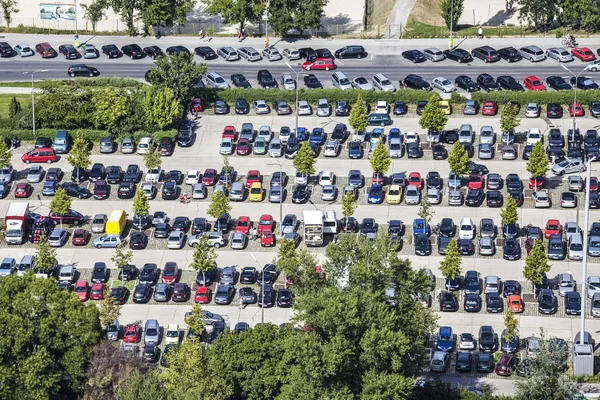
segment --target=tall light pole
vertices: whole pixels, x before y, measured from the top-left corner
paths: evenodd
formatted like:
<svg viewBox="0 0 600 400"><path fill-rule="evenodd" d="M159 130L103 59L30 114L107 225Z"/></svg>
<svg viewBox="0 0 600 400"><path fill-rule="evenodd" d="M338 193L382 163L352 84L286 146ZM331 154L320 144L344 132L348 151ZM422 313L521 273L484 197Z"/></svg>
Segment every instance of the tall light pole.
<svg viewBox="0 0 600 400"><path fill-rule="evenodd" d="M575 109L576 103L577 87L577 83L579 76L587 70L587 67L582 70L577 74L574 73L568 68L565 65L561 64L561 67L575 77L574 95L573 108L573 135L575 134L576 126L576 107Z"/></svg>
<svg viewBox="0 0 600 400"><path fill-rule="evenodd" d="M582 272L581 283L582 288L581 293L582 298L581 305L580 328L580 344L583 345L585 338L585 319L586 313L585 311L587 299L587 264L588 242L589 209L590 199L590 191L589 191L591 172L591 162L597 158L593 157L587 160L586 167L585 200L584 211L584 224L583 247Z"/></svg>
<svg viewBox="0 0 600 400"><path fill-rule="evenodd" d="M286 64L288 68L292 70L292 72L296 75L295 92L295 105L296 109L295 122L295 133L297 136L298 124L298 104L299 98L298 100L299 94L299 76L307 73L304 71L299 71L297 72L286 60ZM313 64L309 64L307 68L311 68L309 67Z"/></svg>
<svg viewBox="0 0 600 400"><path fill-rule="evenodd" d="M266 0L266 11L265 30L265 48L268 48L269 46L268 28L269 8L270 4L270 0Z"/></svg>
<svg viewBox="0 0 600 400"><path fill-rule="evenodd" d="M261 288L262 295L261 298L261 324L264 324L264 296L265 298L264 285L265 285L264 276L265 269L263 266L262 275L262 282L263 286ZM251 258L256 262L257 266L261 266L260 265L254 255L251 252Z"/></svg>
<svg viewBox="0 0 600 400"><path fill-rule="evenodd" d="M33 70L35 71L27 72L23 72L23 74L31 74L31 88L32 110L32 120L33 134L35 140L36 138L36 131L35 114L35 110L34 89L34 74L39 73L44 73L50 71L48 70Z"/></svg>
<svg viewBox="0 0 600 400"><path fill-rule="evenodd" d="M450 27L449 44L449 49L451 50L453 47L453 8L454 0L452 0L451 3Z"/></svg>

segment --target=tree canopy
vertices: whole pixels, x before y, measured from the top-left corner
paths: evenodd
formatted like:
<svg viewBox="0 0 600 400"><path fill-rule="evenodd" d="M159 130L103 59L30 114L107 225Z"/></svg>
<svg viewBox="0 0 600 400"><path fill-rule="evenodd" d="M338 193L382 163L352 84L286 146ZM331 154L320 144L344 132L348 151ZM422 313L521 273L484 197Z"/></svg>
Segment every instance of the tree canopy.
<svg viewBox="0 0 600 400"><path fill-rule="evenodd" d="M195 62L193 54L182 53L174 55L166 55L159 57L155 60L155 66L149 70L149 80L152 85L161 88L169 88L173 93L176 99L181 102L189 101L194 84L207 72L206 64L199 64Z"/></svg>

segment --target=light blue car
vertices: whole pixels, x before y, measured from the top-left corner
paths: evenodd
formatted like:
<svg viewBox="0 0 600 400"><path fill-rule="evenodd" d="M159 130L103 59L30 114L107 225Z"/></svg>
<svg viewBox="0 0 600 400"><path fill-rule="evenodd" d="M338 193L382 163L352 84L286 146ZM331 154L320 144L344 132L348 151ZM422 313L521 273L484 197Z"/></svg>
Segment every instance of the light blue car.
<svg viewBox="0 0 600 400"><path fill-rule="evenodd" d="M14 47L15 52L21 56L22 57L27 57L32 56L35 54L34 52L29 45L25 44L19 44Z"/></svg>

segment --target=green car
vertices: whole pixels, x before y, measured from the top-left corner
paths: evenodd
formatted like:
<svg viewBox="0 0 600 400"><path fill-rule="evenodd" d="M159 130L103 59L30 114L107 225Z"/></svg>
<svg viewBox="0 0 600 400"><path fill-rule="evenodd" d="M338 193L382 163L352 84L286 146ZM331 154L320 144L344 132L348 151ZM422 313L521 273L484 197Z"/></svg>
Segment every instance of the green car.
<svg viewBox="0 0 600 400"><path fill-rule="evenodd" d="M484 372L488 373L493 372L495 368L495 364L494 357L492 353L488 353L480 352L477 356L477 363L476 368L477 372Z"/></svg>
<svg viewBox="0 0 600 400"><path fill-rule="evenodd" d="M263 155L267 153L267 144L263 137L257 137L254 142L253 147L253 154L259 155Z"/></svg>
<svg viewBox="0 0 600 400"><path fill-rule="evenodd" d="M459 372L471 372L471 358L470 353L466 352L458 352L456 355L456 371Z"/></svg>

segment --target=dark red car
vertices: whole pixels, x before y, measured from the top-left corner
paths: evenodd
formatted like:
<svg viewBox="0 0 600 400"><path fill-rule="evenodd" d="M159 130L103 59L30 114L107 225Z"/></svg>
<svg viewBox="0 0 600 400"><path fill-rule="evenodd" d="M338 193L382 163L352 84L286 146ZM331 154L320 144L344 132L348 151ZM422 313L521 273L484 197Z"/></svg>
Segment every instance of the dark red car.
<svg viewBox="0 0 600 400"><path fill-rule="evenodd" d="M174 144L173 140L169 137L164 137L160 140L158 149L161 156L171 156L173 153L174 148Z"/></svg>
<svg viewBox="0 0 600 400"><path fill-rule="evenodd" d="M183 302L187 301L189 296L190 290L189 286L185 283L176 283L174 286L173 290L172 299L174 302Z"/></svg>
<svg viewBox="0 0 600 400"><path fill-rule="evenodd" d="M575 116L582 116L584 115L584 111L580 103L571 103L568 108L570 116L572 117Z"/></svg>
<svg viewBox="0 0 600 400"><path fill-rule="evenodd" d="M594 177L590 177L590 183L589 190L592 192L597 192L598 190L599 185L598 182L598 178Z"/></svg>
<svg viewBox="0 0 600 400"><path fill-rule="evenodd" d="M384 185L385 177L383 174L379 173L373 173L371 180L373 186L374 185Z"/></svg>
<svg viewBox="0 0 600 400"><path fill-rule="evenodd" d="M235 141L236 137L236 130L234 126L228 125L230 126L225 126L222 133L222 139L229 138Z"/></svg>
<svg viewBox="0 0 600 400"><path fill-rule="evenodd" d="M236 154L239 155L247 155L251 153L251 145L248 139L246 138L241 138L237 143L236 150Z"/></svg>
<svg viewBox="0 0 600 400"><path fill-rule="evenodd" d="M482 111L482 115L493 116L497 115L498 109L497 105L495 102L491 101L487 101L483 103L481 113Z"/></svg>
<svg viewBox="0 0 600 400"><path fill-rule="evenodd" d="M87 230L83 229L76 229L73 231L72 238L72 244L76 246L83 246L87 244L91 236L89 232Z"/></svg>
<svg viewBox="0 0 600 400"><path fill-rule="evenodd" d="M502 356L496 365L495 372L497 375L506 376L510 376L514 367L515 367L517 363L517 359L515 355L511 354L503 354Z"/></svg>
<svg viewBox="0 0 600 400"><path fill-rule="evenodd" d="M198 112L202 112L204 109L205 108L203 102L201 98L194 98L190 104L190 112L194 113Z"/></svg>
<svg viewBox="0 0 600 400"><path fill-rule="evenodd" d="M92 285L90 295L90 299L93 300L102 300L104 297L105 292L106 288L105 283L96 283Z"/></svg>
<svg viewBox="0 0 600 400"><path fill-rule="evenodd" d="M210 169L206 169L202 177L202 183L207 186L213 186L217 183L218 177L218 173L216 169L208 168Z"/></svg>
<svg viewBox="0 0 600 400"><path fill-rule="evenodd" d="M263 214L260 218L258 224L258 233L261 234L273 231L274 223L273 217L271 215L267 214Z"/></svg>
<svg viewBox="0 0 600 400"><path fill-rule="evenodd" d="M93 197L97 200L103 200L108 198L110 193L110 185L104 180L99 180L94 183Z"/></svg>
<svg viewBox="0 0 600 400"><path fill-rule="evenodd" d="M15 192L14 194L16 198L26 198L30 196L32 192L33 188L32 187L29 183L18 183L16 186Z"/></svg>
<svg viewBox="0 0 600 400"><path fill-rule="evenodd" d="M60 215L50 211L48 217L51 223L55 225L62 223L62 224L75 225L83 224L86 218L81 214L73 210L69 210L66 214Z"/></svg>
<svg viewBox="0 0 600 400"><path fill-rule="evenodd" d="M41 55L42 58L49 58L56 57L57 53L50 44L46 42L38 43L35 47L36 52Z"/></svg>
<svg viewBox="0 0 600 400"><path fill-rule="evenodd" d="M178 266L177 263L173 262L166 262L163 271L162 278L162 282L171 284L176 282L179 274Z"/></svg>

